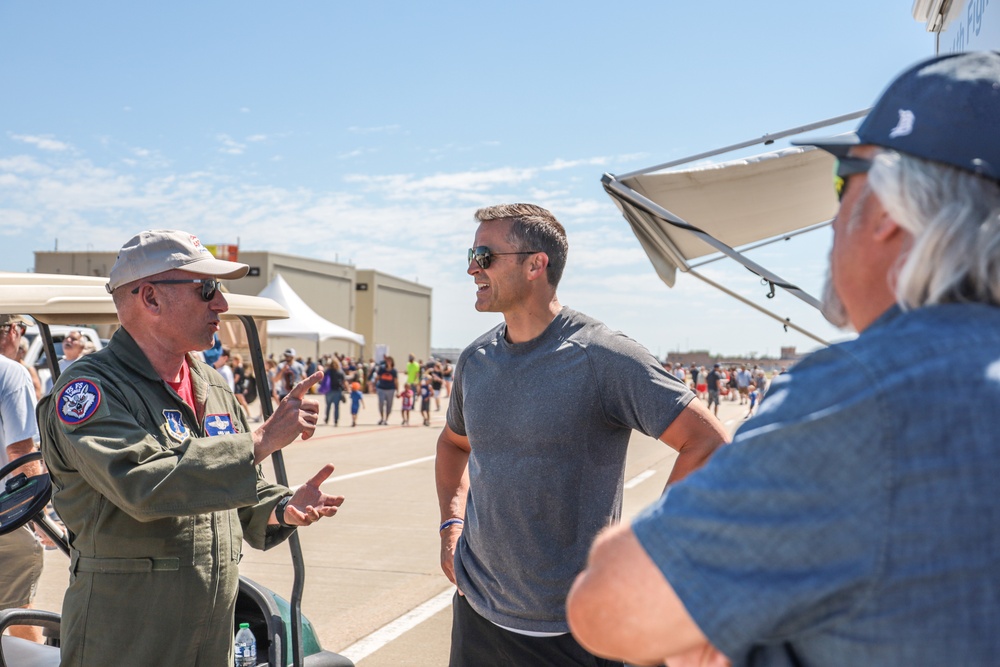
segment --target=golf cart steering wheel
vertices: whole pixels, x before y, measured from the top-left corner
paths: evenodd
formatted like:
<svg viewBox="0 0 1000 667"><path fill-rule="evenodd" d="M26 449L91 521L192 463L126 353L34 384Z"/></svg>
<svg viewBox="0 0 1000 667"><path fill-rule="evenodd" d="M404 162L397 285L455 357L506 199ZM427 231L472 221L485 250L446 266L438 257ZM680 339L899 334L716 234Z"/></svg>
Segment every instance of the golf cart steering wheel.
<svg viewBox="0 0 1000 667"><path fill-rule="evenodd" d="M0 492L0 535L7 534L22 526L42 512L51 496L52 488L51 478L44 472L38 475L29 477L23 473L14 476L7 480ZM15 460L0 468L0 480L30 461L41 460L42 456L41 452L32 452Z"/></svg>

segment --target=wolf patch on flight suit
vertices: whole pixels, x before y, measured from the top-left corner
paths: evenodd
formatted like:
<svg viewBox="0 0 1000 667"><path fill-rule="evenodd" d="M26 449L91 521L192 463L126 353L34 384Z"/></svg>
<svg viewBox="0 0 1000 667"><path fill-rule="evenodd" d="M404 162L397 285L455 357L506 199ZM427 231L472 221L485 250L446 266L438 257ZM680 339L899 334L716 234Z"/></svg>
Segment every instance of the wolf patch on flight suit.
<svg viewBox="0 0 1000 667"><path fill-rule="evenodd" d="M102 388L98 380L81 378L70 382L61 390L57 399L57 415L64 427L71 431L96 416L105 416L111 413L103 398Z"/></svg>
<svg viewBox="0 0 1000 667"><path fill-rule="evenodd" d="M204 425L204 430L207 436L213 436L225 434L232 434L236 433L233 424L231 416L227 414L211 414L205 416Z"/></svg>
<svg viewBox="0 0 1000 667"><path fill-rule="evenodd" d="M180 410L164 409L162 412L165 419L165 423L167 427L168 435L176 441L181 442L189 435L188 429L183 420L182 413Z"/></svg>

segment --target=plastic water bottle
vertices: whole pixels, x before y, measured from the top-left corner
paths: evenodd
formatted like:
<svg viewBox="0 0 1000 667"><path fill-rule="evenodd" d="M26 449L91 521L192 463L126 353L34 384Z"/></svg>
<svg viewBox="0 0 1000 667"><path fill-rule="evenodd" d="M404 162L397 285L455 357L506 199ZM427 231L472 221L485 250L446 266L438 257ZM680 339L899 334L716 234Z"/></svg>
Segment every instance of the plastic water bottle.
<svg viewBox="0 0 1000 667"><path fill-rule="evenodd" d="M249 627L249 623L240 623L240 628L235 638L234 650L235 656L235 667L257 667L256 646L255 638Z"/></svg>

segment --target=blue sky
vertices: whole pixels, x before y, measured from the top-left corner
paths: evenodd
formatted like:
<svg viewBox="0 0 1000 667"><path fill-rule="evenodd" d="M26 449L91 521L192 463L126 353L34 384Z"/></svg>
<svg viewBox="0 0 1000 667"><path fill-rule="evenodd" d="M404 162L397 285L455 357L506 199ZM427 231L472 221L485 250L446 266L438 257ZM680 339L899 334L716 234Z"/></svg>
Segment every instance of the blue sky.
<svg viewBox="0 0 1000 667"><path fill-rule="evenodd" d="M373 268L434 287L433 346L461 347L500 319L473 311L474 287L466 273L465 252L476 230L471 215L481 205L527 200L549 207L568 228L570 253L560 300L631 335L657 354L692 348L732 354L776 354L781 346L814 347L812 342L681 273L673 290L663 285L599 181L604 171L619 174L867 107L891 78L911 62L934 53L934 39L910 15L911 1L846 0L831 4L798 0L675 2L339 2L54 2L0 1L0 270L29 271L38 250L112 250L140 229L168 227L190 230L207 243L240 243L245 250L268 249ZM753 255L817 294L824 271L829 235L822 233ZM718 264L705 272L748 295L763 291L748 272ZM770 304L828 336L837 335L788 296Z"/></svg>

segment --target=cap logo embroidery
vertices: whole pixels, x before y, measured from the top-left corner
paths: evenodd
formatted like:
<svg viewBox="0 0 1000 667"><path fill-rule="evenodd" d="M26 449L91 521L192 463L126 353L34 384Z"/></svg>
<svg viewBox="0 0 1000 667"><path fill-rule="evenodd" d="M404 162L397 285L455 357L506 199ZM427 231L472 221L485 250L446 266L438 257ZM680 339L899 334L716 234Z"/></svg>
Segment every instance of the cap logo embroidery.
<svg viewBox="0 0 1000 667"><path fill-rule="evenodd" d="M193 246L197 249L200 254L211 254L207 248L202 245L200 241L197 237L193 235L189 235L191 241Z"/></svg>
<svg viewBox="0 0 1000 667"><path fill-rule="evenodd" d="M60 393L58 400L58 417L63 423L73 426L79 425L94 415L101 404L101 392L96 384L88 380L77 380L66 385Z"/></svg>
<svg viewBox="0 0 1000 667"><path fill-rule="evenodd" d="M895 138L909 135L913 132L915 120L915 115L911 110L899 109L899 120L896 126L889 132L889 138Z"/></svg>

